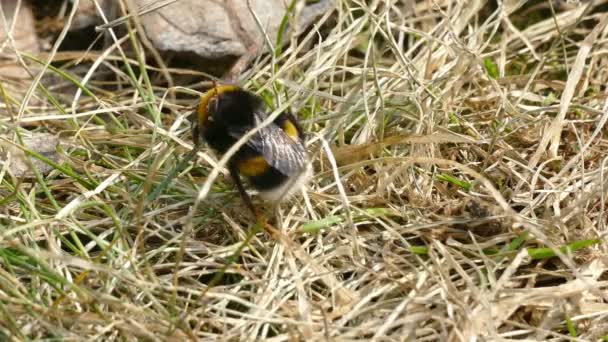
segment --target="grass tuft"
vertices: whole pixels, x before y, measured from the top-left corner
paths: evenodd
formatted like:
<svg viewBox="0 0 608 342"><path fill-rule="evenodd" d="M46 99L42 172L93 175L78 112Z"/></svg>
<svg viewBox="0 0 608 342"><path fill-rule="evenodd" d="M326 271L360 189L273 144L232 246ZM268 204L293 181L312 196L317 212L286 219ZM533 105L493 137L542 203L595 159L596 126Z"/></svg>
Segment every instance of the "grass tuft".
<svg viewBox="0 0 608 342"><path fill-rule="evenodd" d="M29 159L47 164L53 171L16 178L7 162L0 165L0 339L25 340L434 340L458 341L511 339L591 341L608 340L608 245L606 241L608 178L607 104L608 26L605 0L576 3L520 2L399 2L337 0L335 11L297 38L282 32L273 51L258 58L241 85L264 96L274 113L291 107L307 130L316 174L303 195L266 212L277 232L267 233L254 223L216 157L204 146L194 152L188 117L200 92L211 85L200 71L166 67L144 41L133 17L122 18L124 31L107 29L108 45L101 51L56 52L66 34L61 34L48 54L33 56L17 52L10 39L3 45L3 58L28 67L33 77L17 80L0 76L2 142L19 146ZM58 162L23 146L21 137L39 133L53 133L61 139ZM65 11L65 31L72 23L71 11ZM291 0L289 17L297 14L298 4ZM280 27L292 24L287 16Z"/></svg>

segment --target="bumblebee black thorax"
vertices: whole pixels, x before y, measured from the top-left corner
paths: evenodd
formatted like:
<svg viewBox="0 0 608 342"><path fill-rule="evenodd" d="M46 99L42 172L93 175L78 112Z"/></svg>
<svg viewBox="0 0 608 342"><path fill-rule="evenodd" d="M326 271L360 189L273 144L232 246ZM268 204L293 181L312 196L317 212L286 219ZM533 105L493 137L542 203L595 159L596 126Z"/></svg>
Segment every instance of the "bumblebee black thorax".
<svg viewBox="0 0 608 342"><path fill-rule="evenodd" d="M214 96L214 89L210 90L211 95L210 99L202 98L197 110L198 116L198 130L195 134L200 134L210 147L220 154L224 153L239 139L229 134L228 127L248 127L252 125L252 117L250 113L258 106L264 105L260 101L249 93L239 89L221 92L221 87Z"/></svg>

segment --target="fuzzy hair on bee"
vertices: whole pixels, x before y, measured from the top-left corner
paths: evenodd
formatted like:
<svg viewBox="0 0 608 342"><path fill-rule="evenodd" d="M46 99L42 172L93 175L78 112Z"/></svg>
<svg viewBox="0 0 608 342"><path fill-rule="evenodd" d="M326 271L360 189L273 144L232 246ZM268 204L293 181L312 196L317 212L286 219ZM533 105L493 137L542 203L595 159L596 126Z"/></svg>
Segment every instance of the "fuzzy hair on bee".
<svg viewBox="0 0 608 342"><path fill-rule="evenodd" d="M278 202L290 196L303 186L312 177L312 170L304 143L305 135L295 116L288 112L281 112L273 122L257 131L228 161L228 168L246 204L253 210L250 200L240 180L240 176L244 177L265 201ZM219 85L202 94L192 118L192 129L193 139L197 145L202 138L217 154L222 155L245 134L260 125L267 117L267 110L262 98L253 93L233 85Z"/></svg>

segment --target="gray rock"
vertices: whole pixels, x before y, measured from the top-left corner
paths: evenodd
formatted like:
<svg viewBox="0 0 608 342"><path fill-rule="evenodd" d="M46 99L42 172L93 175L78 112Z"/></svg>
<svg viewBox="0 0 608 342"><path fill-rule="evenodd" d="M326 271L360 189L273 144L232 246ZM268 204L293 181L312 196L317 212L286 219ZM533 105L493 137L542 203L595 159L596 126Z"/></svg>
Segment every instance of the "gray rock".
<svg viewBox="0 0 608 342"><path fill-rule="evenodd" d="M274 44L277 38L279 27L287 10L286 5L291 1L279 0L251 0L251 6L259 20L259 25L256 21L249 8L246 0L181 0L141 16L141 20L149 39L159 50L179 52L189 52L194 53L200 57L212 60L227 57L236 57L244 55L250 51L253 44L258 52L264 45L265 38L262 29L268 34L270 41ZM321 1L302 10L296 31L305 26L309 25L328 10L334 7L332 1ZM134 0L140 9L152 6L153 0Z"/></svg>
<svg viewBox="0 0 608 342"><path fill-rule="evenodd" d="M8 27L15 27L11 34L15 44L14 47L20 51L26 51L35 54L40 51L40 47L34 24L34 17L30 8L24 3L19 9L16 16L15 15L17 8L17 2L14 0L0 0L0 6L7 21ZM8 36L4 25L0 25L0 42L5 42ZM12 53L5 49L2 54Z"/></svg>
<svg viewBox="0 0 608 342"><path fill-rule="evenodd" d="M100 24L102 21L98 14L97 9L93 0L78 0L78 9L75 17L70 26L70 31L79 30L91 26ZM110 3L106 0L95 0L102 10L106 15L110 15ZM72 3L75 3L75 0L72 0Z"/></svg>
<svg viewBox="0 0 608 342"><path fill-rule="evenodd" d="M33 177L34 173L30 165L36 168L43 176L53 170L53 167L33 157L29 157L22 149L4 140L0 140L0 168L4 167L5 163L8 163L8 168L13 176L18 177ZM59 142L58 138L53 135L45 133L32 133L31 135L23 138L24 147L29 150L37 153L57 163L61 160L56 149ZM31 163L28 162L28 158Z"/></svg>
<svg viewBox="0 0 608 342"><path fill-rule="evenodd" d="M39 67L33 64L26 69L17 58L15 50L29 53L35 55L39 53L41 48L39 39L35 29L35 21L31 8L23 1L21 7L17 8L17 2L13 0L0 0L0 6L7 21L7 26L0 24L0 81L10 98L22 99L29 86L29 82ZM0 118L5 119L8 115L7 106L10 106L0 96ZM34 99L29 104L39 105L41 102ZM14 29L7 33L6 27Z"/></svg>

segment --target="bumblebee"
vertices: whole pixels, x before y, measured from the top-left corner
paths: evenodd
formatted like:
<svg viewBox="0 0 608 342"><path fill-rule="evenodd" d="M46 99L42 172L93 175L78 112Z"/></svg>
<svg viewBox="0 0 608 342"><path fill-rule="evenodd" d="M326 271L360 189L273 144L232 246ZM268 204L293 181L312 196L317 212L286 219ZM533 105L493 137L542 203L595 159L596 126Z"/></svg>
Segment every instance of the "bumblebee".
<svg viewBox="0 0 608 342"><path fill-rule="evenodd" d="M246 178L249 184L256 190L262 199L276 203L294 193L311 177L312 171L304 144L304 132L294 116L288 112L282 112L273 122L262 128L247 141L228 161L228 168L241 196L251 211L255 214L255 210L248 195L243 186L240 176ZM260 125L267 117L266 107L262 98L237 86L227 85L219 85L202 94L192 120L192 133L194 142L198 144L201 138L218 154L223 154L245 134Z"/></svg>

